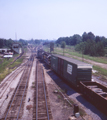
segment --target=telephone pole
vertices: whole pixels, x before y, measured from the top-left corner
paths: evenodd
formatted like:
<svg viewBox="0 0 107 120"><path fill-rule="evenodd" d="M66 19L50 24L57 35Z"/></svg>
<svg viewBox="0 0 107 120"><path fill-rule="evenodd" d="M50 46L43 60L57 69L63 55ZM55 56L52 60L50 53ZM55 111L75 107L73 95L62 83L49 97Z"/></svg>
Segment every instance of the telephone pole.
<svg viewBox="0 0 107 120"><path fill-rule="evenodd" d="M15 39L17 42L17 33L15 31Z"/></svg>

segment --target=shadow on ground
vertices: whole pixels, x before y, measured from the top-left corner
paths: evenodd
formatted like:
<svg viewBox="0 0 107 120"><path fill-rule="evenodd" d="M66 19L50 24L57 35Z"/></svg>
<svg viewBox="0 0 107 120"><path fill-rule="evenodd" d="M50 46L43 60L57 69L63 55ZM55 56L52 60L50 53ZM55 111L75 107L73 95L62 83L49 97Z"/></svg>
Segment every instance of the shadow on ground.
<svg viewBox="0 0 107 120"><path fill-rule="evenodd" d="M89 115L94 114L91 116L94 116L100 119L101 120L107 120L107 116L105 115L101 112L93 105L80 94L76 91L78 90L76 90L70 85L68 85L70 84L65 82L61 79L63 78L61 78L54 72L50 69L50 67L42 62L42 63L44 67L47 71L47 73L51 78L59 87L60 89L64 90L67 95L73 100L76 101L77 104L81 104L81 106L83 106L88 109L86 109L87 113L89 113ZM96 118L95 120L97 120ZM95 115L96 114L98 115Z"/></svg>

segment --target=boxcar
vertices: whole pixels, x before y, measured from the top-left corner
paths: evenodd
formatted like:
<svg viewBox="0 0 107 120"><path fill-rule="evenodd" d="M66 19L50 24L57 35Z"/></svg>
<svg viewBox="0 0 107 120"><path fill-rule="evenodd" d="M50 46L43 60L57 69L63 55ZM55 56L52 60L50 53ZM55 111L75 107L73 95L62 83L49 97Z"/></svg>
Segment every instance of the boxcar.
<svg viewBox="0 0 107 120"><path fill-rule="evenodd" d="M77 87L79 86L79 82L82 81L91 81L92 71L92 65L82 62L78 60L74 59L59 55L53 54L51 57L51 67L54 71L68 82L74 86Z"/></svg>
<svg viewBox="0 0 107 120"><path fill-rule="evenodd" d="M104 86L99 83L95 82L80 82L80 87L81 91L83 94L84 96L85 94L85 98L86 97L98 108L106 114L107 114L107 87Z"/></svg>

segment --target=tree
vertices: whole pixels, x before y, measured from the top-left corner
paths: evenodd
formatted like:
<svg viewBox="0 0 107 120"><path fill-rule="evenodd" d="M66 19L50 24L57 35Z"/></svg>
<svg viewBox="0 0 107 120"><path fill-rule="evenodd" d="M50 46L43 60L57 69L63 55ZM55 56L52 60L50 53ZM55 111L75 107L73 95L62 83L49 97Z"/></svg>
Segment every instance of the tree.
<svg viewBox="0 0 107 120"><path fill-rule="evenodd" d="M96 36L95 41L96 43L101 41L100 37L98 36Z"/></svg>
<svg viewBox="0 0 107 120"><path fill-rule="evenodd" d="M52 42L50 42L50 54L52 50L53 52L54 50L54 43Z"/></svg>
<svg viewBox="0 0 107 120"><path fill-rule="evenodd" d="M88 33L88 35L85 31L82 36L82 38L83 42L89 40L90 39L91 40L95 40L95 35L91 32Z"/></svg>
<svg viewBox="0 0 107 120"><path fill-rule="evenodd" d="M98 42L96 46L97 50L97 54L100 56L104 56L105 54L104 46L102 42Z"/></svg>
<svg viewBox="0 0 107 120"><path fill-rule="evenodd" d="M64 54L64 49L66 45L65 41L62 41L61 44L61 48L63 48L63 56Z"/></svg>

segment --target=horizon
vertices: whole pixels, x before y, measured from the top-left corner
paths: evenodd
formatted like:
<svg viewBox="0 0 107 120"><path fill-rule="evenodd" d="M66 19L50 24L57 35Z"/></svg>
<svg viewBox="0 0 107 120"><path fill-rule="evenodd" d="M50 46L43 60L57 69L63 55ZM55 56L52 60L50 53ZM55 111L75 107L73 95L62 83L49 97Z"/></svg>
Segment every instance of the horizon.
<svg viewBox="0 0 107 120"><path fill-rule="evenodd" d="M91 32L96 36L98 36L103 37L101 36L107 37L106 29L107 27L107 18L106 13L107 9L106 4L107 6L107 2L106 0L100 1L102 0L93 0L95 1L89 0L85 1L85 0L58 0L51 1L47 0L43 1L43 0L38 1L32 0L25 0L21 1L21 0L16 1L12 0L1 0L0 3L0 17L1 15L0 24L0 38L10 39L10 38L14 40L17 39L17 40L22 39L28 40L35 39L41 39L56 40L60 37L69 37L74 35L75 34L79 34L81 37L84 32Z"/></svg>

